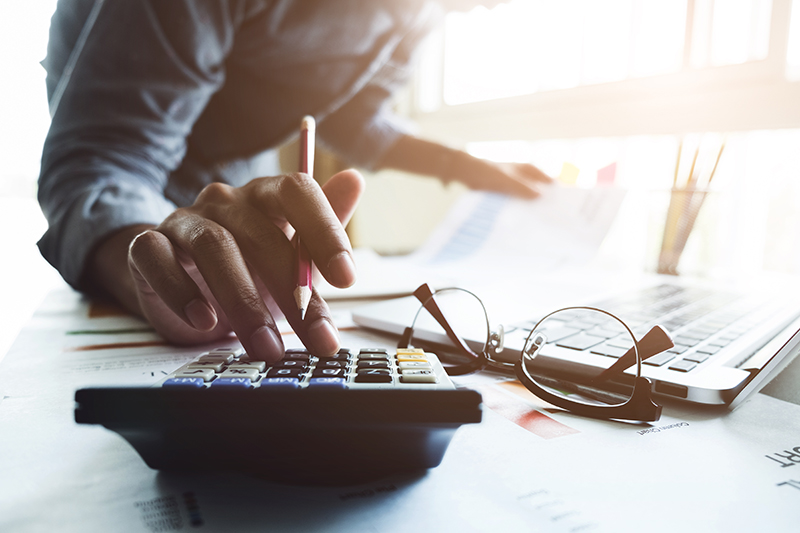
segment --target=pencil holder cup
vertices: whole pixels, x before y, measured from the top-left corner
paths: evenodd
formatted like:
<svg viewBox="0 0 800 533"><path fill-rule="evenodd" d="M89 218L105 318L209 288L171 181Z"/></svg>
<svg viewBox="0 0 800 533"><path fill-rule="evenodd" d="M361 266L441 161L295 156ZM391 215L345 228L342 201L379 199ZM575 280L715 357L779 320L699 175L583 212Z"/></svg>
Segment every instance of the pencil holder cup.
<svg viewBox="0 0 800 533"><path fill-rule="evenodd" d="M709 191L705 189L688 188L684 189L673 188L670 193L670 200L666 218L657 270L661 274L678 275L678 265L688 238L691 233L703 203Z"/></svg>

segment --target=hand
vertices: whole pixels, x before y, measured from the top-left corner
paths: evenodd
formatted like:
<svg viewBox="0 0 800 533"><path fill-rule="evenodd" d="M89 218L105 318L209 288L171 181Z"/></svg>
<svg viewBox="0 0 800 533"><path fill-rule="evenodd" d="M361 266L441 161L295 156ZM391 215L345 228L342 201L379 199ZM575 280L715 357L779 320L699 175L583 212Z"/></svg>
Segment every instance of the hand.
<svg viewBox="0 0 800 533"><path fill-rule="evenodd" d="M130 244L127 256L130 279L127 291L134 292L138 309L161 335L171 342L182 344L206 343L226 337L232 329L252 358L276 361L283 355L283 343L273 318L273 312L282 311L304 344L320 355L332 355L339 347L338 335L327 305L315 291L304 320L300 319L292 293L296 282L295 250L289 240L296 229L322 275L334 286L347 287L356 280L351 248L344 227L352 215L363 190L364 182L360 174L351 170L334 175L322 188L304 173L257 179L240 188L216 183L205 188L191 207L178 209L157 227L140 232ZM94 264L101 268L106 286L115 282L101 251ZM119 294L121 289L108 288L124 303L133 308L131 294Z"/></svg>
<svg viewBox="0 0 800 533"><path fill-rule="evenodd" d="M390 168L437 177L446 183L452 181L458 181L471 188L491 191L529 198L539 197L541 186L554 180L531 164L513 163L498 163L473 157L465 152L457 150L429 141L406 135L399 138L378 163L378 168Z"/></svg>
<svg viewBox="0 0 800 533"><path fill-rule="evenodd" d="M485 190L529 198L539 197L541 185L553 183L553 179L531 164L519 163L500 163L477 158L463 152L454 152L442 178L445 182L450 181L458 181L473 189Z"/></svg>

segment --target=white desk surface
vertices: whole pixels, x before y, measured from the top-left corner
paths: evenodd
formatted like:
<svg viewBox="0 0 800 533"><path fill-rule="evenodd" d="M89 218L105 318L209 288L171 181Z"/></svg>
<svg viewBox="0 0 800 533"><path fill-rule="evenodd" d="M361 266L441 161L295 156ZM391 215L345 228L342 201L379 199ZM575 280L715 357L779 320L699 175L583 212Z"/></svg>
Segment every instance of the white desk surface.
<svg viewBox="0 0 800 533"><path fill-rule="evenodd" d="M174 368L197 352L159 347L87 351L73 350L80 345L103 342L103 337L84 338L73 332L87 323L87 303L57 282L46 266L26 267L5 264L20 285L6 281L0 287L3 297L22 298L16 311L5 310L4 324L27 322L27 314L40 307L0 364L0 531L231 531L642 531L796 531L800 513L800 406L759 393L734 412L667 406L662 420L649 427L591 420L541 408L533 398L520 396L515 388L482 376L465 377L460 383L478 388L484 396L484 422L460 428L440 466L417 476L391 478L360 486L323 488L281 486L243 475L204 473L189 475L162 474L149 469L121 437L100 427L79 426L73 422L74 389L90 384L149 383L159 370ZM344 345L389 345L388 340L357 331L343 332ZM23 277L36 271L52 277L25 287ZM544 427L524 423L528 414L544 422ZM15 332L7 326L2 340L10 344ZM133 333L127 340L151 338L149 333ZM39 307L39 300L54 286L58 288ZM139 323L124 318L110 320L131 326Z"/></svg>

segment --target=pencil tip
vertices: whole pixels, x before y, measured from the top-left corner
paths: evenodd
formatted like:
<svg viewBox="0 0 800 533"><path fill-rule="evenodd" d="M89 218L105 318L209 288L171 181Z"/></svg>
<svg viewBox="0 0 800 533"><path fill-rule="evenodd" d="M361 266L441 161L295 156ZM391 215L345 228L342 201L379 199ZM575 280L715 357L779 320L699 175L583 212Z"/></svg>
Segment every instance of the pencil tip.
<svg viewBox="0 0 800 533"><path fill-rule="evenodd" d="M305 309L303 308L302 308L299 309L301 322L303 319L304 321L305 313Z"/></svg>

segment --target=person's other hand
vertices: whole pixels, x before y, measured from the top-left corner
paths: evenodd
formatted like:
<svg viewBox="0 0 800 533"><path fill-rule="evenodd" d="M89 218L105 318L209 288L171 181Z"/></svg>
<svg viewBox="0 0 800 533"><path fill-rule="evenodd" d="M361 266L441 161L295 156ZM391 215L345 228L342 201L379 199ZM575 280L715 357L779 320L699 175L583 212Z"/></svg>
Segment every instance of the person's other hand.
<svg viewBox="0 0 800 533"><path fill-rule="evenodd" d="M314 291L304 320L300 320L293 294L296 282L295 250L290 241L293 231L297 232L322 275L335 287L346 287L354 283L356 274L350 244L344 228L352 215L363 190L364 180L357 171L347 170L335 175L322 188L307 175L298 174L256 179L239 188L217 183L205 188L191 207L178 209L158 226L139 233L129 247L128 262L140 311L163 337L177 344L196 344L224 338L232 330L252 357L273 362L283 356L284 348L270 308L276 303L305 345L320 355L332 355L339 347L338 334L325 301Z"/></svg>
<svg viewBox="0 0 800 533"><path fill-rule="evenodd" d="M458 181L473 189L485 190L518 196L525 198L535 198L540 195L542 186L553 182L553 179L532 164L522 163L501 163L477 158L463 152L457 152L452 156L447 173L441 178L445 181Z"/></svg>
<svg viewBox="0 0 800 533"><path fill-rule="evenodd" d="M444 146L435 142L420 139L410 135L403 135L394 143L377 164L377 168L391 168L436 177L445 182L458 181L473 189L492 191L527 198L535 198L539 196L541 187L554 181L534 165L522 163L499 163L477 158L465 152Z"/></svg>

